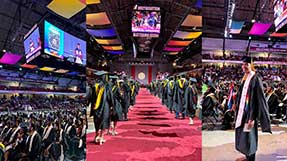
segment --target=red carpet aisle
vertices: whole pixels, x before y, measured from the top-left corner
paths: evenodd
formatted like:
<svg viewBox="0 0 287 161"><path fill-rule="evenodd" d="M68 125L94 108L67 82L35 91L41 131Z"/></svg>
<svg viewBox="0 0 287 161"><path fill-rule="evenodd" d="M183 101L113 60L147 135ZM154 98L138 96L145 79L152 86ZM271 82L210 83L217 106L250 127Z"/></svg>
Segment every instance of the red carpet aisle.
<svg viewBox="0 0 287 161"><path fill-rule="evenodd" d="M141 89L139 94L137 97L137 101L133 111L129 111L129 121L120 122L117 129L118 135L113 137L109 136L105 136L106 142L102 145L97 145L93 143L95 133L89 133L87 136L87 161L201 161L202 142L201 131L201 121L195 118L195 124L191 126L188 124L189 120L176 120L173 115L168 111L166 107L162 105L159 99L153 96L145 89Z"/></svg>

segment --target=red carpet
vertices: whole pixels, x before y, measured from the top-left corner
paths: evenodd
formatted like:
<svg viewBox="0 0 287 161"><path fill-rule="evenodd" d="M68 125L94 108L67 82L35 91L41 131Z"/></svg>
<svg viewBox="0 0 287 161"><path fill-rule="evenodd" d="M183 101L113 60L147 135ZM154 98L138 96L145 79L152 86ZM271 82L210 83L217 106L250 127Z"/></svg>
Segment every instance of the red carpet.
<svg viewBox="0 0 287 161"><path fill-rule="evenodd" d="M201 127L201 122L198 118L194 120L194 125L188 125L189 119L181 120L176 120L173 113L172 115L165 106L161 105L160 99L153 96L145 89L141 89L137 98L137 102L132 111L130 111L128 116L129 121L118 122L117 132L120 133L116 136L105 136L106 143L102 145L96 145L93 141L95 134L90 132L87 136L87 161L201 161L202 146Z"/></svg>

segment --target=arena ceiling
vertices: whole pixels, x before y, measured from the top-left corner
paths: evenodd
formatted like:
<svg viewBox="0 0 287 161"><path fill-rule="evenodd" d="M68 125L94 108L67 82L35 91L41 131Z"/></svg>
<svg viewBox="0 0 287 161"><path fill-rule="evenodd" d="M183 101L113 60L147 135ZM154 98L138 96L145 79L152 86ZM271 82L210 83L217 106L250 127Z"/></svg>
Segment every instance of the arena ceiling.
<svg viewBox="0 0 287 161"><path fill-rule="evenodd" d="M112 23L108 25L101 25L95 26L89 24L88 16L87 19L88 29L101 29L111 27L115 29L117 34L116 38L120 41L119 45L120 45L125 54L108 54L104 57L96 52L100 53L105 50L98 43L94 42L92 48L97 48L97 51L91 51L88 55L88 60L91 64L95 62L95 58L100 59L112 59L125 58L130 59L134 56L133 53L133 42L139 51L139 54L146 54L148 59L152 53L154 56L159 55L159 58L165 61L171 61L180 57L192 57L192 54L198 54L201 49L201 36L197 36L198 40L195 41L186 46L185 50L189 50L189 55L184 54L180 56L179 54L173 55L164 54L164 49L167 45L168 41L171 40L177 31L186 31L191 32L202 31L202 27L182 27L181 25L185 19L189 15L201 15L201 8L196 6L200 3L201 5L201 0L180 0L182 1L174 0L120 0L116 1L110 0L106 0L102 1L98 1L98 3L94 3L88 4L87 9L87 14L106 13L107 17ZM144 38L134 37L131 28L131 22L133 9L135 5L144 6L155 6L160 7L161 13L161 32L158 38ZM145 49L141 53L141 47Z"/></svg>
<svg viewBox="0 0 287 161"><path fill-rule="evenodd" d="M235 9L233 15L232 20L241 21L245 22L241 31L240 34L232 34L232 38L241 39L247 40L250 36L248 33L254 24L252 22L253 18L256 22L265 23L271 23L272 25L267 32L263 35L257 36L253 36L252 39L263 40L267 40L270 36L275 30L274 24L274 20L273 1L269 0L235 0ZM203 0L203 12L202 10L203 18L203 36L206 37L223 38L226 24L228 7L228 0ZM287 37L271 37L273 41L285 41Z"/></svg>
<svg viewBox="0 0 287 161"><path fill-rule="evenodd" d="M0 20L1 24L0 29L0 51L4 50L19 54L24 54L24 45L23 40L24 36L36 23L40 23L45 19L52 22L63 29L68 32L72 32L76 36L81 37L79 38L85 39L85 37L82 33L84 32L85 28L85 10L81 11L71 18L67 19L55 13L46 7L52 0L1 0L0 11Z"/></svg>

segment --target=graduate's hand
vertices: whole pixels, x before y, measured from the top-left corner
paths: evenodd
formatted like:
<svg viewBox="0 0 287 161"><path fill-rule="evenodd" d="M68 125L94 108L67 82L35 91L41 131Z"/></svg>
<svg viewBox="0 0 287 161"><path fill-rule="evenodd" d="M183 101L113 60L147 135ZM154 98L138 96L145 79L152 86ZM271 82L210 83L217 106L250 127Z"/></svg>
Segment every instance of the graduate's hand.
<svg viewBox="0 0 287 161"><path fill-rule="evenodd" d="M247 128L250 129L254 127L254 120L252 121L253 120L249 120L248 123Z"/></svg>

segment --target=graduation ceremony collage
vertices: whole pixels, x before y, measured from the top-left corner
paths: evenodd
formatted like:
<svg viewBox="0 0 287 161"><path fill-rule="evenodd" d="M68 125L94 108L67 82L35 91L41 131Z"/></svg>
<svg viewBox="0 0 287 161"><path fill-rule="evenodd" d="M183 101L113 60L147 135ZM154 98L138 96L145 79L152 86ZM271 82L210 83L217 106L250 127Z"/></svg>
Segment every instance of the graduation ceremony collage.
<svg viewBox="0 0 287 161"><path fill-rule="evenodd" d="M0 161L287 161L287 0L0 0Z"/></svg>

